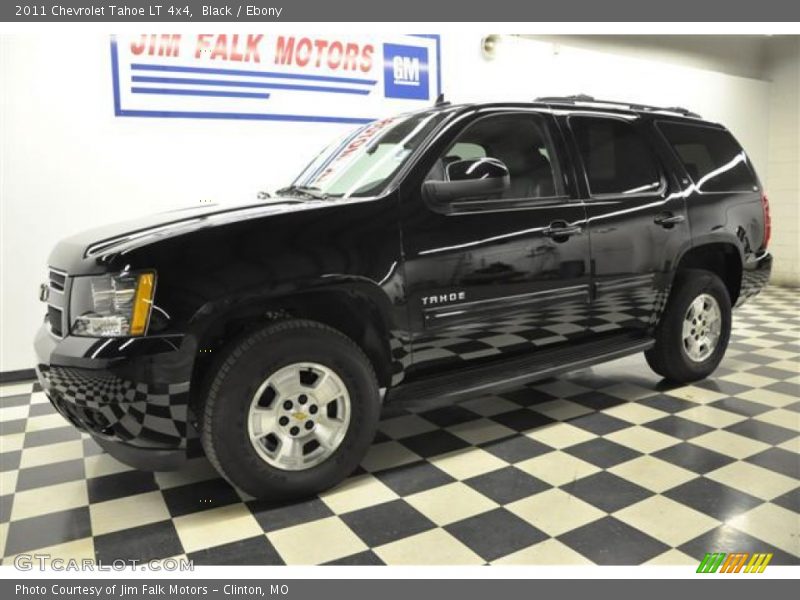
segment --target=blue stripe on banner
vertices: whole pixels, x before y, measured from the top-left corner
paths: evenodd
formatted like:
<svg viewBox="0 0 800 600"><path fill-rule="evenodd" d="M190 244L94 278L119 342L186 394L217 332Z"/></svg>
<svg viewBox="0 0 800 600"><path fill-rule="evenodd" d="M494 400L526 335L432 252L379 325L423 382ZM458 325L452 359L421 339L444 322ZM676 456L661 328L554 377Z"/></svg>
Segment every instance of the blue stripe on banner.
<svg viewBox="0 0 800 600"><path fill-rule="evenodd" d="M315 81L322 81L334 83L343 83L373 85L378 82L376 80L330 76L301 74L295 74L261 71L255 71L232 69L221 69L198 67L185 67L181 66L132 63L130 69L137 70L143 70L169 72L176 72L210 74L223 75L234 75L284 79L293 79Z"/></svg>
<svg viewBox="0 0 800 600"><path fill-rule="evenodd" d="M117 116L130 117L212 119L260 120L273 121L304 122L358 124L365 124L374 120L374 118L364 118L306 115L267 114L259 113L239 113L209 112L152 110L143 110L121 109Z"/></svg>
<svg viewBox="0 0 800 600"><path fill-rule="evenodd" d="M119 66L117 44L115 36L111 36L111 56L112 78L114 105L115 116L119 116L121 109L120 89Z"/></svg>
<svg viewBox="0 0 800 600"><path fill-rule="evenodd" d="M205 96L222 97L252 98L261 99L268 99L271 95L267 93L227 92L229 91L203 90L194 90L167 88L158 88L132 87L130 92L145 94L172 95Z"/></svg>
<svg viewBox="0 0 800 600"><path fill-rule="evenodd" d="M156 77L148 76L132 76L132 81L136 83L158 83L171 84L194 85L224 86L277 89L303 91L365 95L369 94L370 90L366 89L343 88L324 86L255 82L189 78Z"/></svg>

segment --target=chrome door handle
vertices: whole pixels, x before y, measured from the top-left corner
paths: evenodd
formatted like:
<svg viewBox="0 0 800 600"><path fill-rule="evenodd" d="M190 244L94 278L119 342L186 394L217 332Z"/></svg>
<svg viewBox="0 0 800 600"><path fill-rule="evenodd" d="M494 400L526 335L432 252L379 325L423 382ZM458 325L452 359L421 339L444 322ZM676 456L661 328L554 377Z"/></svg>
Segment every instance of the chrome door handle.
<svg viewBox="0 0 800 600"><path fill-rule="evenodd" d="M675 215L671 213L663 213L658 215L654 219L654 223L661 226L666 228L670 228L676 224L681 223L685 221L685 217L682 215Z"/></svg>

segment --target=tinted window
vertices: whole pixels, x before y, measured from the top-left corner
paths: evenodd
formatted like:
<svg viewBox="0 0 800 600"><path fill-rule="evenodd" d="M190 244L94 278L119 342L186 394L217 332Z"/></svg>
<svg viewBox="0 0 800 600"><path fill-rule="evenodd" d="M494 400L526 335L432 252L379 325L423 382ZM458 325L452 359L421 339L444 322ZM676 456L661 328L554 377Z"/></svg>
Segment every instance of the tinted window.
<svg viewBox="0 0 800 600"><path fill-rule="evenodd" d="M551 197L561 195L557 173L557 166L550 157L554 156L547 130L540 116L528 114L509 114L482 118L467 127L434 165L428 176L427 180L445 180L446 165L454 161L490 157L502 161L508 169L510 177L510 188L501 198L510 199Z"/></svg>
<svg viewBox="0 0 800 600"><path fill-rule="evenodd" d="M748 164L746 155L731 134L725 130L702 126L662 122L658 126L673 148L699 190L709 192L757 191L757 183L754 175Z"/></svg>
<svg viewBox="0 0 800 600"><path fill-rule="evenodd" d="M572 117L570 121L570 126L576 141L586 172L591 195L608 194L638 194L656 191L661 188L662 180L661 172L650 149L632 124L621 120L593 117Z"/></svg>
<svg viewBox="0 0 800 600"><path fill-rule="evenodd" d="M477 144L465 142L460 142L455 144L448 150L447 155L456 157L460 160L476 159L486 157L486 151L484 147Z"/></svg>

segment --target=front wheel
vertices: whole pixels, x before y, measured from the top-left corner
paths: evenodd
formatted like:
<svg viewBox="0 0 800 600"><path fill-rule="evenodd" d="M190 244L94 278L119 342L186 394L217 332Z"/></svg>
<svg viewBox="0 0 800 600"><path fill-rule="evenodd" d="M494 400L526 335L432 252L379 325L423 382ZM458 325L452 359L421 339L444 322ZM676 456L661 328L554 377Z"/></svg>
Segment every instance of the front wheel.
<svg viewBox="0 0 800 600"><path fill-rule="evenodd" d="M201 441L212 464L227 480L254 497L291 498L311 495L335 485L355 469L372 441L378 421L380 406L378 385L370 362L357 345L338 331L312 321L292 320L277 323L247 335L228 349L208 390L201 423Z"/></svg>
<svg viewBox="0 0 800 600"><path fill-rule="evenodd" d="M656 330L656 345L645 353L646 361L654 371L669 380L680 383L687 383L705 378L715 370L724 356L731 334L731 301L727 288L718 276L708 271L696 269L685 269L677 275L669 301Z"/></svg>

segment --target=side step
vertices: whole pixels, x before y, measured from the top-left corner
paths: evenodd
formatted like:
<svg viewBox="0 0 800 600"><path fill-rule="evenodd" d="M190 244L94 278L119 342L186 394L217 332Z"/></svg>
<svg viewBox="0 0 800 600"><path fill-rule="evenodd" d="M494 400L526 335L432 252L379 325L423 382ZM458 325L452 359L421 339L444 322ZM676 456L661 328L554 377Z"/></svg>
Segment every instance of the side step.
<svg viewBox="0 0 800 600"><path fill-rule="evenodd" d="M653 346L654 339L615 334L609 337L590 341L579 345L553 349L543 349L533 354L484 364L470 368L426 377L390 390L386 396L385 403L399 404L411 408L418 406L428 407L446 405L490 392L494 393L518 388L522 385L566 372L583 368L641 352Z"/></svg>

